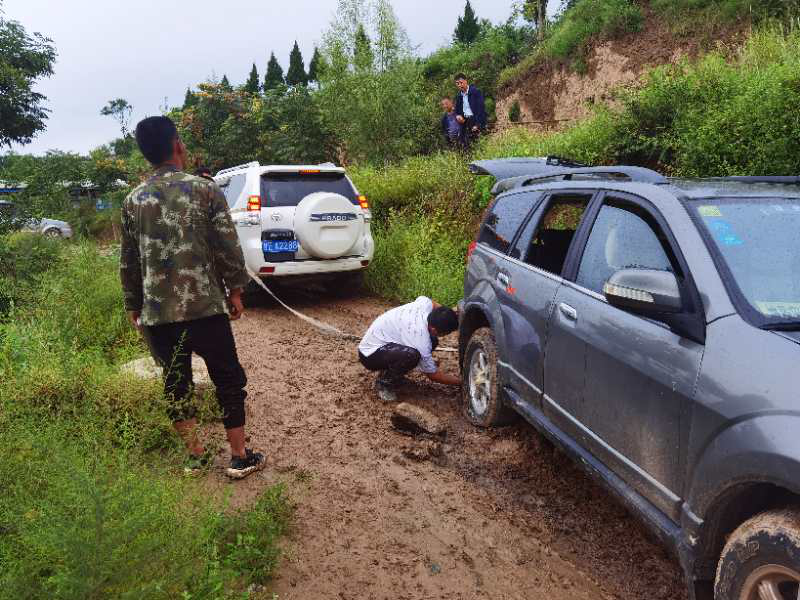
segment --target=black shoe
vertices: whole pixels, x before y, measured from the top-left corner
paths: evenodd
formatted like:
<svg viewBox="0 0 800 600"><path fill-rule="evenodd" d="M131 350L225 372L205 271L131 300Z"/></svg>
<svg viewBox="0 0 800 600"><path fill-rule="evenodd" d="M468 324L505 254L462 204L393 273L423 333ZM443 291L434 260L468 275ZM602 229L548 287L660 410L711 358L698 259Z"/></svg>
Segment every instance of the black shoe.
<svg viewBox="0 0 800 600"><path fill-rule="evenodd" d="M226 469L226 475L233 479L243 479L256 471L261 470L265 467L266 462L263 454L247 449L245 457L233 457L230 464L230 467Z"/></svg>

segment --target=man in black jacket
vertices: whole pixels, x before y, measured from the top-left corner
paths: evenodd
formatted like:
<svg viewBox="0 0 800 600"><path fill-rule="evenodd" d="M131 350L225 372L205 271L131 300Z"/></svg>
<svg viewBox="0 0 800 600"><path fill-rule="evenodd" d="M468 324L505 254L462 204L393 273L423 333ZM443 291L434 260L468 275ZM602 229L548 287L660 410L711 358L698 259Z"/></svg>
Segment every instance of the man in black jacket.
<svg viewBox="0 0 800 600"><path fill-rule="evenodd" d="M467 149L487 126L487 119L484 96L478 88L469 84L466 75L459 73L455 78L455 82L460 92L457 96L455 110L458 120L462 125L462 143Z"/></svg>

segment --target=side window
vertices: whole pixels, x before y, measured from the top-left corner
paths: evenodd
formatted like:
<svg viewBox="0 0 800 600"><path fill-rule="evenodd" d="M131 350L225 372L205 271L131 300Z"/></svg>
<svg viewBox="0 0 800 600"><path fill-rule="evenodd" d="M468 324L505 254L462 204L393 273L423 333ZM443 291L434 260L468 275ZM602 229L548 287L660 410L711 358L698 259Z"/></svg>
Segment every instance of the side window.
<svg viewBox="0 0 800 600"><path fill-rule="evenodd" d="M518 230L538 197L537 193L519 193L506 196L501 196L492 204L479 233L478 242L486 244L500 252L507 253Z"/></svg>
<svg viewBox="0 0 800 600"><path fill-rule="evenodd" d="M674 271L665 249L665 240L660 239L654 228L648 223L649 219L645 213L641 213L635 208L622 208L606 204L602 207L594 224L581 261L576 282L581 286L601 294L605 283L616 271L629 268L641 268L670 271Z"/></svg>
<svg viewBox="0 0 800 600"><path fill-rule="evenodd" d="M527 246L525 252L525 262L538 268L560 275L563 269L570 246L593 194L578 194L570 193L555 195L551 197L540 219L532 219L519 241Z"/></svg>
<svg viewBox="0 0 800 600"><path fill-rule="evenodd" d="M246 175L243 174L239 175L235 175L226 182L220 185L221 188L226 198L229 208L232 208L240 196L245 186L246 180Z"/></svg>

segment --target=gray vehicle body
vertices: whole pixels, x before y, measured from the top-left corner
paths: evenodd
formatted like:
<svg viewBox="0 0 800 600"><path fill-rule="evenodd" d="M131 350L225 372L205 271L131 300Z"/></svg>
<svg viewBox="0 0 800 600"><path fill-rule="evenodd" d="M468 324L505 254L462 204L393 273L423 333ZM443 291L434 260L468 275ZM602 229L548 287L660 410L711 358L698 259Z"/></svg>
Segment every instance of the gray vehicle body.
<svg viewBox="0 0 800 600"><path fill-rule="evenodd" d="M532 219L538 219L550 194L570 191L594 194L586 215L610 193L639 205L656 219L687 276L681 289L687 305L682 314L658 321L610 305L605 297L575 283L575 273L592 223L581 225L573 241L562 273L556 276L479 242L469 260L461 316L460 338L461 358L473 331L490 326L497 344L498 374L505 402L571 455L640 517L679 559L688 579L691 598L711 598L714 574L725 539L741 522L765 509L798 502L800 492L800 404L797 398L800 333L760 330L740 314L707 242L684 204L693 198L738 196L800 198L800 186L716 182L639 182L591 178L556 179L528 182L522 178L497 184L503 195L528 194ZM524 176L550 168L546 165L521 165ZM506 177L513 175L506 165L497 172ZM492 165L484 162L481 170L492 174Z"/></svg>
<svg viewBox="0 0 800 600"><path fill-rule="evenodd" d="M22 225L22 230L38 233L49 236L67 239L73 237L73 231L70 225L64 221L46 218L29 220ZM14 213L14 204L11 202L0 200L0 211L8 211L9 215Z"/></svg>

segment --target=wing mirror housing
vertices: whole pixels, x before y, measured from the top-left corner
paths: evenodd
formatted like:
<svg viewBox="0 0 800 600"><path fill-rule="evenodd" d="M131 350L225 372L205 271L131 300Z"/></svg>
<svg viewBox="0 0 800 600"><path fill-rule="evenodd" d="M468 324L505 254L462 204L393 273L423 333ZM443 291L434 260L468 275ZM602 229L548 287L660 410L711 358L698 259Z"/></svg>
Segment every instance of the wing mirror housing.
<svg viewBox="0 0 800 600"><path fill-rule="evenodd" d="M603 289L605 297L610 304L619 308L644 315L650 316L681 313L683 306L679 284L677 279L673 273L666 271L647 269L623 269L613 274L605 284Z"/></svg>

